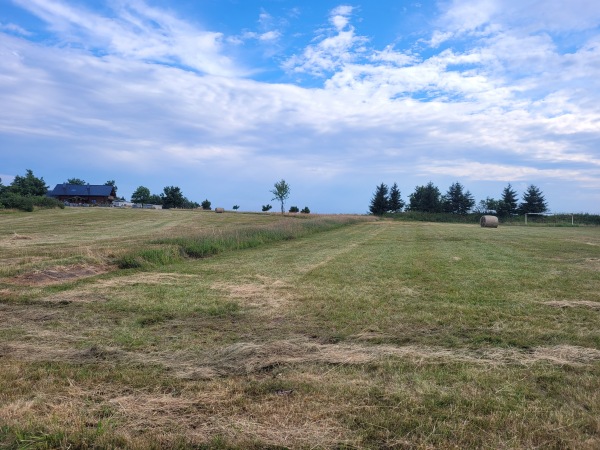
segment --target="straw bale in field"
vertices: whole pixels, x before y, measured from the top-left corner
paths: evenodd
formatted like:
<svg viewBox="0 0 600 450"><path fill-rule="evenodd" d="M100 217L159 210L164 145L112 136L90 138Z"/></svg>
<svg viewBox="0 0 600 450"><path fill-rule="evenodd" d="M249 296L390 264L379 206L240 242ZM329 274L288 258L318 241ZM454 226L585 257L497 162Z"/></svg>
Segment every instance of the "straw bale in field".
<svg viewBox="0 0 600 450"><path fill-rule="evenodd" d="M498 218L495 216L489 215L485 215L481 217L480 222L481 227L490 228L497 228L499 223Z"/></svg>
<svg viewBox="0 0 600 450"><path fill-rule="evenodd" d="M224 211L224 208L218 207L216 209L215 207L215 212L218 213L224 213L225 209Z"/></svg>

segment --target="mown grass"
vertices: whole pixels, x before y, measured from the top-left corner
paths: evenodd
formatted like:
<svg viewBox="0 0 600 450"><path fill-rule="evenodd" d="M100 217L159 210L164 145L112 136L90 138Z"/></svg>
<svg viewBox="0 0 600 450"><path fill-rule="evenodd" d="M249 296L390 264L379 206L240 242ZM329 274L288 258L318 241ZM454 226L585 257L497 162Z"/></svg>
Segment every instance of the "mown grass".
<svg viewBox="0 0 600 450"><path fill-rule="evenodd" d="M297 228L293 239L266 239L256 246L223 246L213 258L190 258L184 247L210 236L244 238L256 232L289 226L279 217L256 217L199 215L214 224L207 229L174 215L156 216L162 225L155 227L143 216L130 216L121 222L90 213L88 218L124 237L118 255L133 254L144 262L143 268L110 271L80 279L48 284L23 284L20 277L61 263L69 254L59 254L35 227L15 231L36 239L16 241L26 259L0 279L0 361L0 445L10 448L595 448L600 446L600 339L600 231L596 228L504 227L484 230L476 225L370 221L318 233ZM111 257L92 248L87 264ZM12 233L6 232L2 246L14 252ZM36 260L36 249L57 259ZM283 218L294 226L308 219ZM126 230L141 229L141 238ZM85 241L74 232L72 242ZM100 232L99 246L108 245Z"/></svg>

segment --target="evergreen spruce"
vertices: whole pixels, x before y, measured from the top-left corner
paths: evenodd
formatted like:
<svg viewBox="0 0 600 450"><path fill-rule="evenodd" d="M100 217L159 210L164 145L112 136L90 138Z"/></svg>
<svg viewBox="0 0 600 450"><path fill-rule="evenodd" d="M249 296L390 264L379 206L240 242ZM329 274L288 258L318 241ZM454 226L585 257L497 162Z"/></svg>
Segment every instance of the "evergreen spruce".
<svg viewBox="0 0 600 450"><path fill-rule="evenodd" d="M546 201L540 189L531 184L523 195L523 201L519 207L519 211L521 214L532 213L543 213L548 210Z"/></svg>
<svg viewBox="0 0 600 450"><path fill-rule="evenodd" d="M381 185L377 186L376 190L371 201L369 209L372 214L381 216L387 212L389 208L388 189L387 185L381 182Z"/></svg>
<svg viewBox="0 0 600 450"><path fill-rule="evenodd" d="M389 196L388 207L389 212L396 213L401 212L405 204L405 203L401 198L401 193L396 183L394 183L390 190Z"/></svg>
<svg viewBox="0 0 600 450"><path fill-rule="evenodd" d="M507 184L509 185L503 189L501 200L498 202L497 209L497 215L501 217L507 217L516 214L518 211L518 199L517 192L513 190L511 184Z"/></svg>
<svg viewBox="0 0 600 450"><path fill-rule="evenodd" d="M458 182L454 182L449 188L443 199L443 204L444 212L448 212L448 213L465 215L472 209L475 204L475 201L472 195L469 191L464 191L464 187Z"/></svg>

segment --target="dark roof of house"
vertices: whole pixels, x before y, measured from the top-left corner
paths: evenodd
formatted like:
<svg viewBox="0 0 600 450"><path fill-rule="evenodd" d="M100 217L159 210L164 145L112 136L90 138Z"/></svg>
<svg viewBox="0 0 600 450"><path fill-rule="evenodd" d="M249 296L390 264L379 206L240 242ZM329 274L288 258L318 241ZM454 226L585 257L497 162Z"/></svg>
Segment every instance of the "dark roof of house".
<svg viewBox="0 0 600 450"><path fill-rule="evenodd" d="M57 184L53 190L48 192L48 196L53 197L63 196L82 197L94 196L101 197L116 196L113 186L107 185L77 185L64 183L62 184Z"/></svg>

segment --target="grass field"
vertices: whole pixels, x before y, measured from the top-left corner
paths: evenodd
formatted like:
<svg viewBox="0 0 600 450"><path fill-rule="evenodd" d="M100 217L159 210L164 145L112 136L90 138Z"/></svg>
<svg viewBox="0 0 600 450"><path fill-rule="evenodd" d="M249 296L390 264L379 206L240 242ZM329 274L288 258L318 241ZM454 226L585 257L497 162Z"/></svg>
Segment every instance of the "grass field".
<svg viewBox="0 0 600 450"><path fill-rule="evenodd" d="M0 213L0 448L412 448L600 448L600 227L507 227L486 230L476 225L416 223L386 220L175 211L96 209ZM191 258L192 251L203 241L212 242L213 257Z"/></svg>

